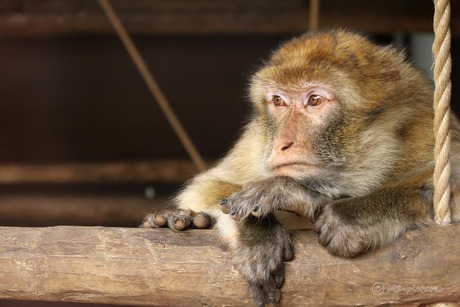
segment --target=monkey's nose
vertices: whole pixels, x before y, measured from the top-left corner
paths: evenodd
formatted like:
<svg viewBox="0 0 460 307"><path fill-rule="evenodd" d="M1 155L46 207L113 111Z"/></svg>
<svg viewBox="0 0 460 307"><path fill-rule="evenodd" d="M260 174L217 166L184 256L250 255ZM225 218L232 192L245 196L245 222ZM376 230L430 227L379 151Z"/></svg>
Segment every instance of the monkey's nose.
<svg viewBox="0 0 460 307"><path fill-rule="evenodd" d="M295 142L290 141L292 142L285 143L287 144L282 145L280 149L282 150L280 151L285 151L289 149L294 143Z"/></svg>

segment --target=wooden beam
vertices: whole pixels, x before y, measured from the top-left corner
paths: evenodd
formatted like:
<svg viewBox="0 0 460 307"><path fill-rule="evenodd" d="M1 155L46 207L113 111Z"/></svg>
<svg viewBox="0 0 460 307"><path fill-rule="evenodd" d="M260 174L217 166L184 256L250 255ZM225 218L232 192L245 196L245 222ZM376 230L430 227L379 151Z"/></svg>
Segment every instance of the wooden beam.
<svg viewBox="0 0 460 307"><path fill-rule="evenodd" d="M245 34L294 33L308 31L309 19L309 10L308 1L300 0L186 0L138 1L112 0L113 4L120 15L129 32L135 34L205 34L236 33ZM43 36L53 36L80 33L105 34L114 32L96 1L63 0L43 0L39 1L21 0L0 0L0 37ZM357 0L330 0L321 2L320 28L344 27L367 32L432 32L432 23L433 5L431 1L409 0L381 0L377 1ZM460 0L451 0L452 6L451 28L454 36L460 35Z"/></svg>
<svg viewBox="0 0 460 307"><path fill-rule="evenodd" d="M151 182L174 183L182 183L196 175L198 171L191 161L179 160L156 160L155 161L121 162L69 163L27 164L0 164L0 184L70 184L93 183L102 183L106 184L115 183L146 183Z"/></svg>
<svg viewBox="0 0 460 307"><path fill-rule="evenodd" d="M229 253L219 243L213 230L202 230L174 232L167 229L141 229L86 227L18 228L2 227L0 233L0 299L9 299L164 306L200 306L231 305L241 306L251 304L245 285L232 265ZM293 233L297 258L286 264L286 276L281 305L286 306L379 305L398 304L411 305L427 303L460 301L460 247L458 240L460 233L460 224L442 227L436 226L409 232L392 245L356 259L344 259L330 256L318 243L312 231L298 231Z"/></svg>
<svg viewBox="0 0 460 307"><path fill-rule="evenodd" d="M146 214L165 207L168 199L164 196L157 196L153 199L148 199L140 193L136 195L117 194L105 195L66 193L60 194L50 193L46 194L38 193L0 193L0 225L7 226L22 226L37 227L61 225L68 225L91 226L95 225L106 226L114 226L135 227L139 225Z"/></svg>

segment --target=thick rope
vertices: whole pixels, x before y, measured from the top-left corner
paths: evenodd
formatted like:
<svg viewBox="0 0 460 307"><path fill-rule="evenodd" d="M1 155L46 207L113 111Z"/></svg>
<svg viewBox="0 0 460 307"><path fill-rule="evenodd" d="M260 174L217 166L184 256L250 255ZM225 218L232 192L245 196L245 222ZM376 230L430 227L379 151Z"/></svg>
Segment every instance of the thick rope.
<svg viewBox="0 0 460 307"><path fill-rule="evenodd" d="M435 40L433 46L433 52L435 60L434 74L435 84L435 88L433 105L435 113L434 120L435 146L435 166L433 179L435 192L434 193L434 201L435 221L442 225L450 223L451 219L449 203L450 201L450 175L451 171L450 162L450 148L451 142L449 124L450 109L451 87L450 75L452 63L450 53L451 36L449 27L450 17L450 1L446 0L434 0L435 8L434 19L433 26L434 24Z"/></svg>
<svg viewBox="0 0 460 307"><path fill-rule="evenodd" d="M167 119L181 142L193 161L199 171L202 171L206 169L206 165L204 161L179 121L165 96L161 90L153 75L149 70L144 60L121 22L117 14L108 0L98 0L105 13L122 42L130 56L147 85L151 93L164 113Z"/></svg>

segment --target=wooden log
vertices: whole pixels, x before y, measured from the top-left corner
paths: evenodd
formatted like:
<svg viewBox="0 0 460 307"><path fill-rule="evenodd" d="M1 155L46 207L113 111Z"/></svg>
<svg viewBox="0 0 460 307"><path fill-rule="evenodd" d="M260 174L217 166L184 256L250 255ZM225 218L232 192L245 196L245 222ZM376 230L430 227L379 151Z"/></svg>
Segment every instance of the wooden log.
<svg viewBox="0 0 460 307"><path fill-rule="evenodd" d="M177 233L166 229L141 229L85 227L18 228L2 227L0 233L0 299L36 300L164 306L242 306L251 304L244 282L232 265L230 255L219 243L213 230L197 230ZM312 231L293 231L296 253L296 259L286 264L286 281L283 287L282 306L383 305L395 304L414 305L424 303L460 301L460 248L458 242L460 228L458 224L443 227L436 226L409 232L392 245L356 259L344 259L331 256L319 245Z"/></svg>
<svg viewBox="0 0 460 307"><path fill-rule="evenodd" d="M38 164L0 164L0 184L66 184L99 183L107 184L114 183L147 183L151 182L174 183L182 183L196 175L198 171L192 162L184 160L157 160L153 161L117 162L58 163Z"/></svg>
<svg viewBox="0 0 460 307"><path fill-rule="evenodd" d="M255 33L261 34L302 32L308 30L309 18L309 10L308 1L300 0L175 0L153 1L120 1L112 0L113 4L131 33L164 34ZM61 0L43 0L39 1L21 0L0 0L0 37L45 36L68 35L74 33L86 33L101 34L114 33L96 1ZM321 2L321 27L325 28L338 27L345 27L368 32L431 32L433 7L431 1L409 0L401 1L330 0ZM454 36L460 35L460 22L458 22L460 0L452 0L451 30Z"/></svg>

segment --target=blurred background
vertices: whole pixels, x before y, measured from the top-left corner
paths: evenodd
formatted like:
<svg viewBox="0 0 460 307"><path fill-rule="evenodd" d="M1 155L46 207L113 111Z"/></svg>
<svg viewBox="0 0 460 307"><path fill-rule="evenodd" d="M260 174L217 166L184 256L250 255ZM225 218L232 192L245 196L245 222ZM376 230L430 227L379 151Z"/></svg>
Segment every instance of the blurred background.
<svg viewBox="0 0 460 307"><path fill-rule="evenodd" d="M197 171L143 81L96 0L0 0L0 226L94 225L136 227L148 211L162 206L179 187ZM309 29L310 3L306 0L113 0L112 3L197 148L210 165L223 156L237 138L250 110L246 98L249 77L280 43ZM433 4L431 0L349 0L321 0L319 15L319 29L346 28L366 34L381 44L392 43L405 52L410 60L432 78L432 28ZM453 0L451 21L453 70L452 75L452 108L460 113L460 1ZM20 302L0 301L0 306L22 306ZM35 303L35 306L63 306L56 303Z"/></svg>

